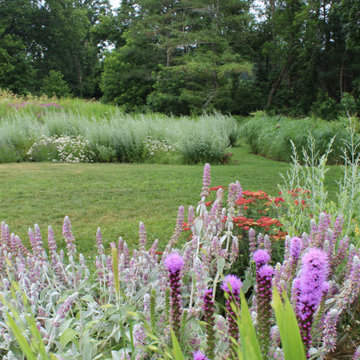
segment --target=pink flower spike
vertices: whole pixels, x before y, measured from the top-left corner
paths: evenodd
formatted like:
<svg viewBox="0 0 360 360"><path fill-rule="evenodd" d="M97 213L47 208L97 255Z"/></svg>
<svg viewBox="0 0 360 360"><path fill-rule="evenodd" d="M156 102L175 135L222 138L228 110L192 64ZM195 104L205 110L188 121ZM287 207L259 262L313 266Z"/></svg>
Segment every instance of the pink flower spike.
<svg viewBox="0 0 360 360"><path fill-rule="evenodd" d="M182 270L182 269L184 265L184 260L182 256L176 253L172 253L165 258L164 263L167 270L171 273L175 273Z"/></svg>

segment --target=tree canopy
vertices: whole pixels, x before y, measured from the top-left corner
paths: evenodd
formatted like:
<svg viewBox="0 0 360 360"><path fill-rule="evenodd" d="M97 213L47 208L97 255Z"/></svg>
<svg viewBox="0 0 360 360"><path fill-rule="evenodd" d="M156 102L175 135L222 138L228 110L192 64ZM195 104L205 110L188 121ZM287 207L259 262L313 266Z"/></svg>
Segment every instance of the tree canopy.
<svg viewBox="0 0 360 360"><path fill-rule="evenodd" d="M329 119L336 117L346 103L354 104L355 110L359 111L360 61L360 4L358 0L282 0L251 1L246 0L122 0L118 9L112 9L109 0L0 0L0 87L21 94L32 93L36 94L47 93L100 99L123 106L126 111L149 110L175 114L193 114L214 110L226 113L245 115L259 109L293 115L315 114Z"/></svg>

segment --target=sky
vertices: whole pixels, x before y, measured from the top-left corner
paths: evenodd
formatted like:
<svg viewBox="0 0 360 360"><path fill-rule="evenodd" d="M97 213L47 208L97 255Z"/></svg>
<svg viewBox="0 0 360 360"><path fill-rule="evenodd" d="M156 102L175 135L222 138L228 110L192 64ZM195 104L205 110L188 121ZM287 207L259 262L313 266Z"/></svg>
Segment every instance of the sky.
<svg viewBox="0 0 360 360"><path fill-rule="evenodd" d="M115 9L119 7L121 0L110 0L110 2L112 6L113 9ZM257 6L263 7L264 5L264 1L262 0L255 0L254 5Z"/></svg>
<svg viewBox="0 0 360 360"><path fill-rule="evenodd" d="M113 10L115 8L118 8L121 0L110 0L110 2L112 6Z"/></svg>

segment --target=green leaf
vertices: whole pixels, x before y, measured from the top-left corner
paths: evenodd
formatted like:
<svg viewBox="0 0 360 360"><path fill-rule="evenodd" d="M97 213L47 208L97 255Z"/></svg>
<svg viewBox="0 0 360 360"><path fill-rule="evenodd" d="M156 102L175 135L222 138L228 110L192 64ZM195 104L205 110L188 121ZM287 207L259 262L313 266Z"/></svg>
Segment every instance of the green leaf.
<svg viewBox="0 0 360 360"><path fill-rule="evenodd" d="M256 333L248 307L246 300L242 291L241 292L241 308L240 313L238 319L239 329L241 341L241 350L240 352L244 360L262 360L262 357L259 345L257 340Z"/></svg>
<svg viewBox="0 0 360 360"><path fill-rule="evenodd" d="M22 350L28 360L37 360L37 359L32 350L26 338L22 334L20 329L17 325L12 317L8 314L6 314L7 316L7 325L10 327L14 334L16 339Z"/></svg>
<svg viewBox="0 0 360 360"><path fill-rule="evenodd" d="M306 359L304 346L301 337L299 328L296 317L289 300L285 292L283 290L282 300L276 287L274 287L273 292L273 300L272 305L274 309L277 324L279 328L284 356L286 360L304 360Z"/></svg>
<svg viewBox="0 0 360 360"><path fill-rule="evenodd" d="M173 353L175 357L175 360L185 360L185 359L182 352L178 341L172 329L171 331L171 336L173 344Z"/></svg>
<svg viewBox="0 0 360 360"><path fill-rule="evenodd" d="M77 331L71 328L67 328L62 334L60 337L60 344L64 347L71 341L72 341L77 334Z"/></svg>
<svg viewBox="0 0 360 360"><path fill-rule="evenodd" d="M218 273L222 274L223 272L223 270L225 266L225 259L222 257L220 257L217 261L217 269Z"/></svg>
<svg viewBox="0 0 360 360"><path fill-rule="evenodd" d="M117 296L121 295L120 294L120 285L119 278L118 261L118 257L117 250L114 246L112 249L112 262L114 278L114 283Z"/></svg>

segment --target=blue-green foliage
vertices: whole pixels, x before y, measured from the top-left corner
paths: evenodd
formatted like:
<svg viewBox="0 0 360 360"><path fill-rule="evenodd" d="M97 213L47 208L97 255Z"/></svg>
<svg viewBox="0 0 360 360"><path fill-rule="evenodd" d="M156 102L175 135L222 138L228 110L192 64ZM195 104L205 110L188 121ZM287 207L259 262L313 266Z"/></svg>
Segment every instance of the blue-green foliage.
<svg viewBox="0 0 360 360"><path fill-rule="evenodd" d="M276 160L290 162L292 153L292 141L298 150L301 161L302 153L302 149L307 147L308 137L311 133L315 140L316 149L322 154L325 153L331 139L335 137L331 152L328 158L329 164L342 163L342 145L343 141L346 137L345 125L342 121L332 122L327 122L323 120L311 118L297 119L292 119L280 116L271 117L261 113L256 113L254 117L245 122L240 128L240 133L246 138L250 145L253 152Z"/></svg>
<svg viewBox="0 0 360 360"><path fill-rule="evenodd" d="M235 143L238 138L238 129L236 121L230 117L217 114L211 115L204 115L194 119L185 117L177 118L154 114L131 116L119 112L111 115L107 118L99 119L86 117L70 112L61 111L46 113L40 120L30 113L11 115L0 121L0 162L23 161L28 159L28 151L32 145L43 137L60 137L65 135L73 137L80 136L89 141L91 151L95 154L94 161L105 162L141 162L145 161L170 163L175 162L195 163L200 162L207 162L220 163L225 156L227 147ZM163 146L157 152L150 151L148 147L149 139L160 142ZM36 160L42 160L41 156Z"/></svg>

